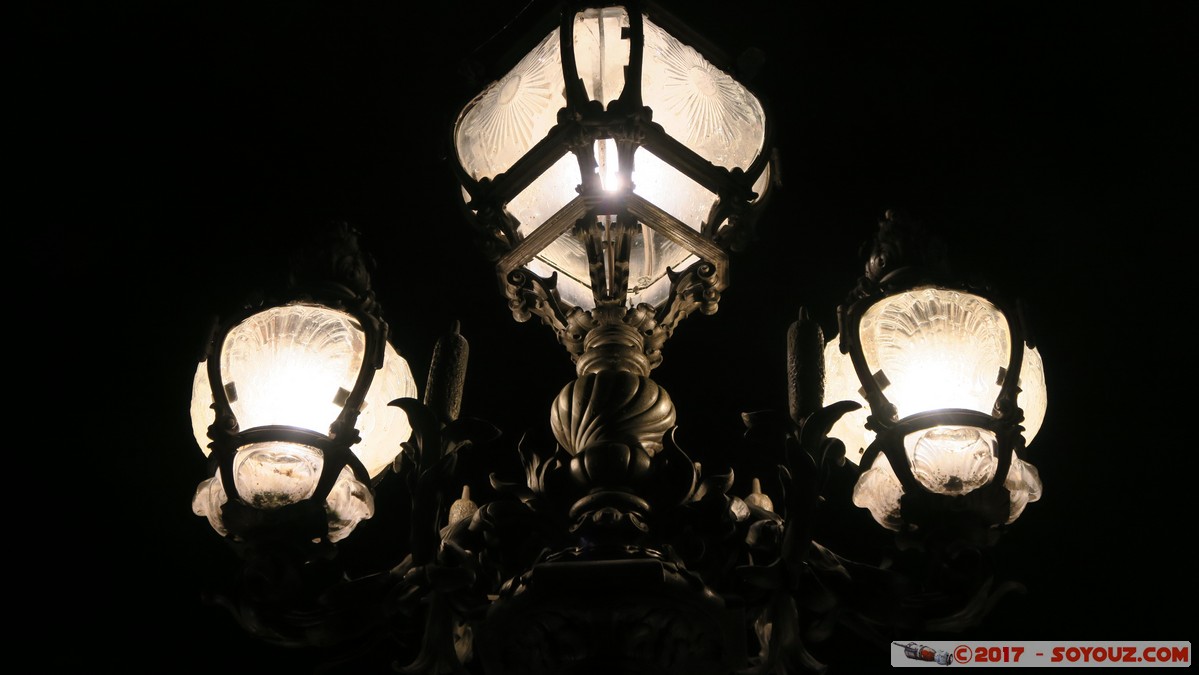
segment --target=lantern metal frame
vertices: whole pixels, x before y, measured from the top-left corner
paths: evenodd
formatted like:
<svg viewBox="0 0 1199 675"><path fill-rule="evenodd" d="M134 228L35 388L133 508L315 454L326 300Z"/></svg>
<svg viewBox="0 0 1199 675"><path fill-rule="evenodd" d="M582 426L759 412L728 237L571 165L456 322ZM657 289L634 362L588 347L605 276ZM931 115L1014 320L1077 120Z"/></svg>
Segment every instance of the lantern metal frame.
<svg viewBox="0 0 1199 675"><path fill-rule="evenodd" d="M215 418L208 430L210 457L228 498L222 515L227 529L237 537L246 537L276 510L276 521L298 512L323 514L325 501L344 467L350 467L358 481L369 487L373 479L351 448L362 439L355 424L377 371L383 366L389 330L370 285L367 260L357 246L358 232L346 223L335 223L297 250L288 284L270 297L260 295L223 320L215 321L202 355L212 395ZM295 305L318 306L348 314L363 332L364 354L352 389L336 397L341 409L327 433L286 425L266 425L242 430L232 407L237 394L223 378L220 365L225 340L232 328L265 311ZM242 447L270 440L311 446L322 453L322 469L313 493L303 500L271 510L254 509L239 493L234 475L235 458ZM328 529L313 525L311 531L316 538L326 537Z"/></svg>
<svg viewBox="0 0 1199 675"><path fill-rule="evenodd" d="M774 126L767 102L757 97L766 114L763 149L747 169L716 166L667 133L642 101L641 74L645 41L642 16L648 16L727 74L736 71L729 58L654 2L639 0L624 2L565 1L557 8L566 105L557 114L557 124L508 169L496 176L476 179L456 161L450 163L465 194L462 211L473 225L482 250L495 263L498 279L515 318L523 323L535 315L551 328L574 358L583 353L585 334L596 326L616 320L632 325L646 336L644 348L654 366L661 360L661 347L681 320L697 309L706 314L714 313L728 281L728 251L737 249L752 237L752 227L769 201L770 185L778 180L777 157L772 149ZM626 8L629 20L630 59L621 96L605 105L589 97L579 76L573 49L573 32L576 13L616 6ZM719 197L698 232L631 190L634 152L641 147ZM698 260L682 270L666 269L671 291L657 306L642 304L615 312L606 307L624 308L628 286L629 241L632 223L644 225L696 255ZM581 176L579 194L525 238L504 206L567 153L576 156ZM525 267L541 251L563 234L574 231L584 239L596 310L583 310L559 297L556 272L546 279ZM595 171L598 164L594 149L597 141L612 139L616 143L623 188L605 192ZM550 30L544 22L500 63L498 72L505 73ZM616 225L605 243L597 218L616 216ZM752 188L769 171L767 188L759 195ZM604 264L604 243L616 251L610 264Z"/></svg>
<svg viewBox="0 0 1199 675"><path fill-rule="evenodd" d="M920 224L888 210L873 240L864 274L837 313L840 352L849 356L870 411L866 425L877 435L859 460L864 471L873 465L879 453L885 456L903 488L900 514L906 527L930 525L932 520L944 521L947 513L955 518L978 519L985 527L1008 523L1009 490L1003 486L1015 453L1024 450L1024 413L1017 403L1020 375L1026 348L1035 346L1028 334L1021 303L1010 300L984 281L956 279L950 270L943 244ZM860 324L867 311L882 299L925 287L956 291L978 297L992 304L1006 320L1010 349L1006 366L997 374L998 392L990 414L975 410L948 408L918 412L900 418L886 394L886 373L874 373L867 362L860 339ZM942 425L975 427L995 433L996 472L987 483L963 495L943 495L933 492L915 477L903 443L907 435Z"/></svg>

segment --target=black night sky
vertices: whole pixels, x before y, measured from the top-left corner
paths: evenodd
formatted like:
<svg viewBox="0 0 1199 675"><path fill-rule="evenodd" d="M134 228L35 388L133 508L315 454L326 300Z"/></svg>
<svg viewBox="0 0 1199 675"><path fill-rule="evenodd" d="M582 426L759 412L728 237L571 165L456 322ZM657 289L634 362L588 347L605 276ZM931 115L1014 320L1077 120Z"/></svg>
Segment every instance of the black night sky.
<svg viewBox="0 0 1199 675"><path fill-rule="evenodd" d="M547 429L549 403L574 372L568 356L544 325L514 322L488 263L472 246L446 155L449 128L459 108L486 83L472 81L462 63L521 11L524 0L449 3L260 1L32 3L14 69L24 93L9 101L30 114L18 137L32 150L14 187L35 197L36 264L67 294L51 311L72 355L51 367L55 382L86 394L93 419L67 439L55 423L39 424L37 445L74 444L73 483L39 558L67 561L47 584L61 595L28 631L49 671L58 660L133 673L319 672L313 655L259 645L201 597L233 574L233 555L189 504L206 466L187 419L191 376L210 315L231 312L250 291L281 273L279 252L296 228L331 218L352 222L378 264L373 281L398 347L423 385L434 340L456 319L472 346L463 413L493 422L505 435L471 459L474 470L513 470L521 434ZM751 467L770 459L738 457L742 412L786 407L785 333L802 305L832 333L835 309L863 270L859 249L889 207L920 217L947 238L957 266L975 269L1026 302L1047 373L1050 410L1029 455L1046 488L999 544L1000 575L1028 588L1003 600L988 621L962 635L968 640L1192 640L1193 462L1191 328L1197 98L1196 3L1183 1L1090 3L992 2L817 3L758 0L674 1L673 11L733 56L755 47L765 59L749 83L776 117L783 181L750 249L732 256L730 285L715 316L692 315L680 325L654 375L678 406L679 444L696 458ZM362 526L361 539L393 547L401 537L383 516ZM854 656L887 668L886 649ZM545 13L547 2L532 0L528 12Z"/></svg>

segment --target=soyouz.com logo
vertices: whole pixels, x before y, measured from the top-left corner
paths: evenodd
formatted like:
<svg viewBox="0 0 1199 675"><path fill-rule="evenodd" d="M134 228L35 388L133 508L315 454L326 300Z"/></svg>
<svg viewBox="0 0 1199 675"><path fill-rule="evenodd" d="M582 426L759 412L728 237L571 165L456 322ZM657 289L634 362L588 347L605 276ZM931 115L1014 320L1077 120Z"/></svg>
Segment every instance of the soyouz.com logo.
<svg viewBox="0 0 1199 675"><path fill-rule="evenodd" d="M1096 666L1117 667L1188 667L1191 663L1191 642L1155 642L1139 641L1117 642L1062 642L1046 641L954 643L934 641L893 642L891 665L895 667L913 667L958 665L980 667L1092 667Z"/></svg>

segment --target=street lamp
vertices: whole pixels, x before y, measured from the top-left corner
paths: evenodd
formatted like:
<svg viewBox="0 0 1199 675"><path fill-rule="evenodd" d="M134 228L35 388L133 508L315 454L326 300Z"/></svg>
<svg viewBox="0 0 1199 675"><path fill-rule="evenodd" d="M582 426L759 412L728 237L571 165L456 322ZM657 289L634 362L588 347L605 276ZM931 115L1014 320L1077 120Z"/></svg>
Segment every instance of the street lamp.
<svg viewBox="0 0 1199 675"><path fill-rule="evenodd" d="M650 376L678 322L696 310L713 313L728 282L729 253L740 247L779 182L767 108L708 44L652 2L590 3L568 1L460 112L451 132L461 203L517 320L537 316L553 330L577 369L549 407L552 441L520 440L523 481L489 476L495 497L476 503L458 460L461 448L496 439L497 428L460 414L468 348L457 327L436 344L422 399L404 359L392 348L354 230L339 225L300 258L286 290L219 324L196 373L192 409L197 441L214 462L192 505L242 555L245 578L224 603L248 631L278 644L331 646L388 643L404 673L725 675L734 672L780 673L820 667L807 647L838 620L910 630L969 626L993 600L985 550L1041 491L1036 471L1020 457L1045 417L1044 373L1017 307L986 288L952 280L928 236L889 216L882 223L864 276L839 313L839 338L826 345L821 328L803 312L788 334L789 404L786 413L746 415L747 434L780 458L773 498L755 475L749 490L735 490L734 475L696 462L675 440L675 403ZM815 539L820 502L838 497L832 477L853 477L853 501L928 556L932 564L872 564L843 557ZM373 513L374 487L395 472L411 500L405 554L373 573L352 575L339 565L337 544Z"/></svg>
<svg viewBox="0 0 1199 675"><path fill-rule="evenodd" d="M680 320L696 309L713 313L727 282L728 250L744 239L766 203L772 183L771 123L759 98L731 75L731 63L654 3L566 3L552 28L531 31L531 44L518 62L465 105L452 129L457 171L466 211L485 250L495 262L500 284L518 321L537 315L554 329L572 355L582 354L584 335L597 325L620 321L643 334L651 366L659 362L661 346Z"/></svg>
<svg viewBox="0 0 1199 675"><path fill-rule="evenodd" d="M397 447L412 431L404 411L388 405L392 400L415 395L416 387L407 363L388 341L388 330L369 285L369 277L353 231L341 225L310 250L327 258L300 260L289 288L272 300L252 304L216 327L194 377L191 416L196 442L213 461L215 474L197 487L192 510L207 518L217 532L242 538L268 522L278 523L287 514L321 512L325 518L296 517L314 538L335 542L348 536L359 522L374 515L372 482L391 466Z"/></svg>
<svg viewBox="0 0 1199 675"><path fill-rule="evenodd" d="M864 277L839 311L840 337L825 349L826 396L859 402L863 406L841 418L829 433L846 443L846 457L863 469L853 494L854 504L869 509L876 521L893 531L916 526L927 518L967 511L987 526L1015 522L1029 502L1040 498L1041 483L1036 469L1019 456L1040 430L1047 406L1045 379L1041 357L1027 333L1019 307L988 286L953 279L938 241L888 212L875 239Z"/></svg>

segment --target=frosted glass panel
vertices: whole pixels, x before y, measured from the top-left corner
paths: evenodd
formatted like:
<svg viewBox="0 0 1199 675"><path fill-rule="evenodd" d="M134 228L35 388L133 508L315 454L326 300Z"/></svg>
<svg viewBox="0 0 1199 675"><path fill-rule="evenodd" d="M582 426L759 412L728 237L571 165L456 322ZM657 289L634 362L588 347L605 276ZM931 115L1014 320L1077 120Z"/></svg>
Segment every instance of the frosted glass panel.
<svg viewBox="0 0 1199 675"><path fill-rule="evenodd" d="M656 306L668 297L670 290L670 282L663 268L662 273L646 286L646 276L631 278L630 284L637 284L630 288L628 303L631 307L642 303ZM670 268L676 272L685 269L700 260L696 255L689 255ZM637 255L636 248L633 255Z"/></svg>
<svg viewBox="0 0 1199 675"><path fill-rule="evenodd" d="M506 205L506 209L516 220L518 224L517 231L525 238L578 195L578 189L581 182L578 162L574 154L568 152L546 171L532 181L526 189L511 199Z"/></svg>
<svg viewBox="0 0 1199 675"><path fill-rule="evenodd" d="M902 527L903 521L900 515L900 499L903 494L903 488L886 457L880 453L876 458L871 467L860 475L853 491L852 500L856 506L868 509L875 521L888 529L898 530Z"/></svg>
<svg viewBox="0 0 1199 675"><path fill-rule="evenodd" d="M645 48L642 86L644 103L653 110L653 118L669 135L682 142L716 166L746 169L762 151L765 141L765 113L760 103L745 87L706 60L699 52L675 39L646 18L645 23Z"/></svg>
<svg viewBox="0 0 1199 675"><path fill-rule="evenodd" d="M863 408L845 415L834 425L829 435L845 442L847 459L856 464L875 437L874 432L865 429L866 418L870 414L849 355L840 353L839 340L832 340L824 348L825 377L825 405L838 401L847 400L858 402ZM1044 422L1047 396L1042 358L1037 350L1025 348L1017 402L1025 414L1025 444L1030 445ZM909 366L905 369L884 366L884 372L893 384L883 391L893 403L897 402L896 373L929 373L926 385L933 385L932 373L948 374L950 380L963 369L952 365L955 352L949 349L942 355L938 350L939 338L929 339L924 349L910 349L910 353L922 353L932 356L927 367ZM995 383L1000 365L1006 366L1010 355L1005 351L1002 356L994 352L982 359L976 391L981 392L964 399L969 405L961 403L943 406L970 408L991 414L999 388ZM961 334L955 327L940 339L957 341L952 336ZM901 416L919 411L909 404L909 410L901 409ZM932 306L924 306L921 312L928 314ZM996 369L990 379L986 376L992 367ZM1000 347L1006 351L1005 341L1000 341ZM893 344L891 352L902 351ZM910 303L908 297L898 308ZM928 322L927 330L935 322ZM1006 335L1006 322L1002 333Z"/></svg>
<svg viewBox="0 0 1199 675"><path fill-rule="evenodd" d="M1017 399L1018 404L1024 413L1025 419L1023 424L1025 428L1024 437L1026 445L1031 443L1043 425L1047 409L1047 390L1042 357L1036 348L1025 348L1019 383L1020 389Z"/></svg>
<svg viewBox="0 0 1199 675"><path fill-rule="evenodd" d="M320 450L306 445L281 442L263 442L247 445L239 450L234 461L234 480L243 499L256 508L271 509L298 502L313 495L323 465L323 456Z"/></svg>
<svg viewBox="0 0 1199 675"><path fill-rule="evenodd" d="M277 442L266 442L246 445L235 456L233 469L239 495L253 507L271 510L306 499L313 494L323 466L321 450L305 445ZM326 509L330 540L337 541L348 535L360 521L372 517L374 510L373 497L369 489L355 478L349 467L344 467L326 501ZM211 526L222 535L228 534L222 519L221 508L229 500L219 474L200 483L193 498L193 512L208 519Z"/></svg>
<svg viewBox="0 0 1199 675"><path fill-rule="evenodd" d="M356 423L362 439L350 448L362 462L368 474L373 478L389 468L400 449L400 444L410 438L412 431L406 412L388 403L400 398L419 398L417 386L406 360L404 360L389 342L385 347L384 364L375 374Z"/></svg>
<svg viewBox="0 0 1199 675"><path fill-rule="evenodd" d="M957 495L966 494L990 482L994 476L998 461L995 454L996 440L993 432L969 426L938 426L907 435L904 439L905 450L914 475L925 488L938 494Z"/></svg>
<svg viewBox="0 0 1199 675"><path fill-rule="evenodd" d="M1023 512L1028 503L1038 501L1042 493L1042 483L1037 469L1031 464L1013 456L1012 465L1004 484L1010 493L1010 513L1008 523L1014 522Z"/></svg>
<svg viewBox="0 0 1199 675"><path fill-rule="evenodd" d="M590 8L576 15L573 29L575 57L579 76L590 100L598 101L605 105L619 97L624 87L624 70L629 61L630 45L628 39L622 39L622 30L629 26L628 14L623 7Z"/></svg>
<svg viewBox="0 0 1199 675"><path fill-rule="evenodd" d="M868 509L877 523L891 530L899 530L903 523L900 513L900 500L904 490L886 457L880 454L869 469L861 474L853 492L853 503L859 507ZM1027 504L1038 500L1042 492L1042 485L1036 468L1013 454L1012 463L1004 483L1010 494L1008 524L1014 522L1023 512Z"/></svg>
<svg viewBox="0 0 1199 675"><path fill-rule="evenodd" d="M770 165L768 163L761 174L755 182L752 189L756 195L751 203L755 203L762 199L768 189L770 183L771 177Z"/></svg>
<svg viewBox="0 0 1199 675"><path fill-rule="evenodd" d="M215 420L215 413L212 408L213 398L208 376L206 361L200 361L197 366L193 379L190 412L193 435L198 446L206 457L212 453L209 446L208 429Z"/></svg>
<svg viewBox="0 0 1199 675"><path fill-rule="evenodd" d="M341 410L339 396L343 398L352 389L360 369L365 348L365 335L351 316L323 307L311 305L291 305L268 309L250 317L229 331L221 351L221 372L227 390L237 392L230 399L231 408L242 430L270 425L289 425L325 434Z"/></svg>
<svg viewBox="0 0 1199 675"><path fill-rule="evenodd" d="M325 434L339 413L341 403L354 386L363 358L366 338L351 315L321 306L298 304L264 310L229 330L221 353L224 382L236 394L230 405L241 430L270 425L294 426ZM357 421L362 440L352 448L372 477L383 471L399 451L399 445L412 433L405 412L387 403L397 398L416 397L416 385L406 361L388 343L382 369L376 372ZM191 410L194 436L204 453L209 454L207 430L215 418L205 362L199 363L194 380Z"/></svg>
<svg viewBox="0 0 1199 675"><path fill-rule="evenodd" d="M849 355L840 353L839 340L831 340L825 345L824 354L825 377L824 406L839 401L856 401L863 407L844 415L836 422L829 432L829 436L839 439L846 445L846 459L858 465L865 450L875 438L874 432L866 429L865 425L870 412L867 404L860 392L861 386Z"/></svg>
<svg viewBox="0 0 1199 675"><path fill-rule="evenodd" d="M556 272L558 273L557 286L561 298L573 305L589 309L595 306L590 283L587 257L584 242L568 231L545 248L527 265L530 271L547 278Z"/></svg>
<svg viewBox="0 0 1199 675"><path fill-rule="evenodd" d="M698 232L717 199L717 195L703 187L664 162L644 148L639 148L634 155L635 168L633 174L634 192L673 216Z"/></svg>
<svg viewBox="0 0 1199 675"><path fill-rule="evenodd" d="M466 106L460 115L454 131L455 145L460 163L473 178L492 178L505 171L547 134L556 123L558 111L565 106L564 87L559 49L560 39L556 29L501 79L493 83Z"/></svg>
<svg viewBox="0 0 1199 675"><path fill-rule="evenodd" d="M956 291L927 287L880 299L864 313L860 326L860 338L865 358L871 373L881 372L890 383L883 392L895 406L901 419L916 413L943 408L963 408L991 414L999 391L998 376L1010 360L1010 343L1006 319L991 303L980 297Z"/></svg>

